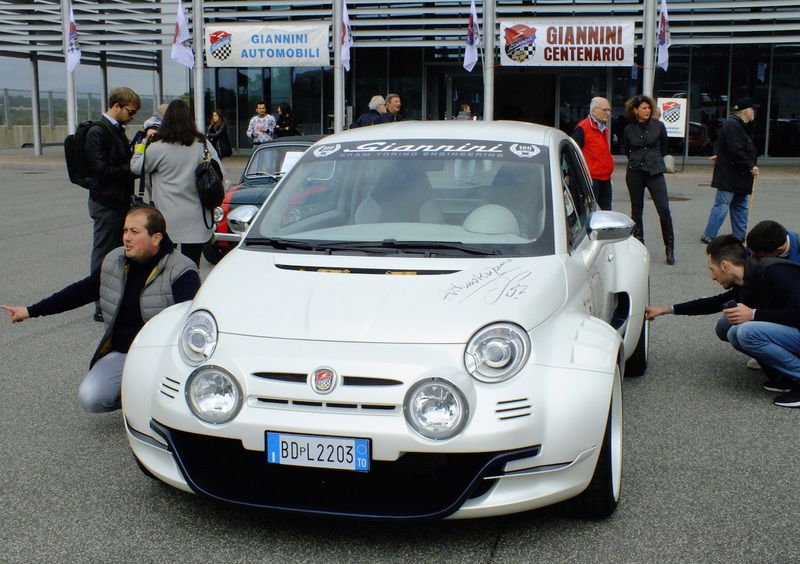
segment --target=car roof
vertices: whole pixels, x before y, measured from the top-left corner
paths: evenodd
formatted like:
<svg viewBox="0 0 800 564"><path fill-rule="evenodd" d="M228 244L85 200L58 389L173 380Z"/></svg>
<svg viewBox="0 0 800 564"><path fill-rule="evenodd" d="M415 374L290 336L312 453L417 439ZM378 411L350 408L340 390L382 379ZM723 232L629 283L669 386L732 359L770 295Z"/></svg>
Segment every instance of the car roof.
<svg viewBox="0 0 800 564"><path fill-rule="evenodd" d="M566 135L559 130L547 126L525 122L509 121L491 121L448 120L444 121L404 121L356 128L326 137L323 142L377 141L405 139L423 139L428 140L445 139L486 140L547 145Z"/></svg>

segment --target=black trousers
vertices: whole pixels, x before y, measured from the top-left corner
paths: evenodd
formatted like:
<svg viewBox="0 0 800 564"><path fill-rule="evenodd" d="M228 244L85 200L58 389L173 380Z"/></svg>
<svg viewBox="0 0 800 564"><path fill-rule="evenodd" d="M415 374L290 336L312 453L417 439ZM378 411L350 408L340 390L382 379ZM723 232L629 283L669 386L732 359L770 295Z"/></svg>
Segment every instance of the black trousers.
<svg viewBox="0 0 800 564"><path fill-rule="evenodd" d="M100 267L104 258L111 250L122 245L122 234L126 215L126 211L114 209L90 199L88 201L89 214L93 221L93 245L91 253L90 268L92 272Z"/></svg>
<svg viewBox="0 0 800 564"><path fill-rule="evenodd" d="M667 185L663 174L652 175L645 171L629 169L625 175L631 203L631 217L636 224L634 235L643 241L643 221L644 189L647 188L654 203L660 219L663 240L665 245L672 245L674 241L673 225L669 207Z"/></svg>
<svg viewBox="0 0 800 564"><path fill-rule="evenodd" d="M592 178L592 188L596 202L601 210L611 210L612 200L612 183L611 179L601 180Z"/></svg>
<svg viewBox="0 0 800 564"><path fill-rule="evenodd" d="M180 253L189 258L199 267L200 259L202 255L203 243L180 243L179 246Z"/></svg>

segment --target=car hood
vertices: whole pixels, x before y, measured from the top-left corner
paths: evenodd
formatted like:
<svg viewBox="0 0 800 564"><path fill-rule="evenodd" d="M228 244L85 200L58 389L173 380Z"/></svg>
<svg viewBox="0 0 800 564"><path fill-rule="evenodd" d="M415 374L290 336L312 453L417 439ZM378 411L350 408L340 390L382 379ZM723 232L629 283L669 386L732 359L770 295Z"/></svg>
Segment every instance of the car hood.
<svg viewBox="0 0 800 564"><path fill-rule="evenodd" d="M562 261L559 257L423 258L330 256L262 252L236 248L211 272L195 298L193 309L206 309L215 316L220 333L291 339L399 343L465 343L479 327L497 321L512 321L529 330L548 318L562 306L566 298L566 280Z"/></svg>
<svg viewBox="0 0 800 564"><path fill-rule="evenodd" d="M230 203L236 206L250 204L260 206L276 186L276 182L272 181L266 181L262 180L258 182L245 181L231 196Z"/></svg>

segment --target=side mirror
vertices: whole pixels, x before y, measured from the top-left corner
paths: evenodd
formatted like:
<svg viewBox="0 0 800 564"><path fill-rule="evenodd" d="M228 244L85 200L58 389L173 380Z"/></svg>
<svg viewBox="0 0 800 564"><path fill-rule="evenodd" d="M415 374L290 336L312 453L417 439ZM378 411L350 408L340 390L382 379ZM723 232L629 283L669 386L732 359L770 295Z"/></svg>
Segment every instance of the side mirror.
<svg viewBox="0 0 800 564"><path fill-rule="evenodd" d="M231 232L240 236L244 234L250 227L250 223L258 212L259 208L253 205L243 205L232 210L228 215L227 221L229 229Z"/></svg>
<svg viewBox="0 0 800 564"><path fill-rule="evenodd" d="M588 235L590 240L607 243L615 243L626 239L632 234L635 224L633 220L627 216L619 212L604 210L594 212L590 215L588 225Z"/></svg>

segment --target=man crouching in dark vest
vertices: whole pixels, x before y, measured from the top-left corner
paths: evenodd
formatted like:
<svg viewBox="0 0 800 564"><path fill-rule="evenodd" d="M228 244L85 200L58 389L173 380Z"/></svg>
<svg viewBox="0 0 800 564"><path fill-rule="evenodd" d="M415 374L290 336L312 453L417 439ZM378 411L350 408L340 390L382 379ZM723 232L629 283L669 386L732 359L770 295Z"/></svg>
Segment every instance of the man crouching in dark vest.
<svg viewBox="0 0 800 564"><path fill-rule="evenodd" d="M130 209L125 218L122 241L124 247L118 247L107 254L99 267L89 276L28 307L0 305L9 312L9 320L16 323L34 317L57 314L89 304L99 299L105 326L105 333L90 363L90 369L79 387L79 401L86 410L99 413L117 410L120 406L121 380L124 362L131 343L143 324L170 305L192 299L200 286L199 272L193 261L178 252L167 234L165 220L159 211L149 205Z"/></svg>

